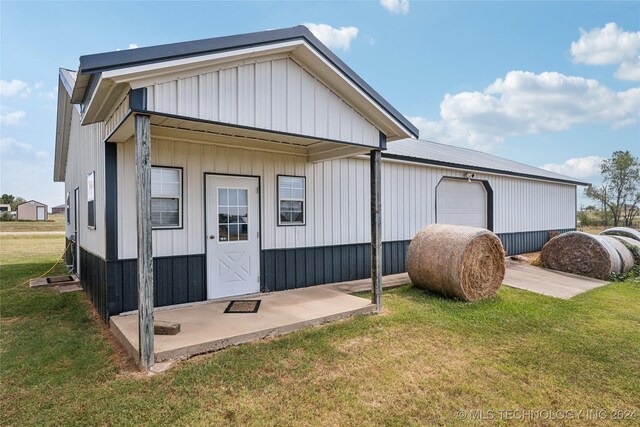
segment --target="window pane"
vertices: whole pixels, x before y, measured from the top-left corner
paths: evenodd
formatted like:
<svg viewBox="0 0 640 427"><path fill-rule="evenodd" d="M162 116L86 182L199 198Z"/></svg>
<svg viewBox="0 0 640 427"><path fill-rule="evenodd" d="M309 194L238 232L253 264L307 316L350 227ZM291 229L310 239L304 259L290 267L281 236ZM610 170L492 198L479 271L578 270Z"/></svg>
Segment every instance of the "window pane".
<svg viewBox="0 0 640 427"><path fill-rule="evenodd" d="M291 212L292 220L294 222L302 223L304 220L303 212L301 211L297 211L299 212Z"/></svg>
<svg viewBox="0 0 640 427"><path fill-rule="evenodd" d="M157 198L152 198L151 202L152 224L153 226L162 227L168 227L170 226L175 227L179 226L179 199Z"/></svg>
<svg viewBox="0 0 640 427"><path fill-rule="evenodd" d="M244 241L248 240L248 225L246 224L241 224L240 227L239 240Z"/></svg>
<svg viewBox="0 0 640 427"><path fill-rule="evenodd" d="M229 232L229 236L228 240L231 241L237 241L239 237L239 225L235 224L231 224L228 226Z"/></svg>
<svg viewBox="0 0 640 427"><path fill-rule="evenodd" d="M228 190L229 194L229 206L237 206L237 200L238 202L237 193L238 191L235 189L230 189Z"/></svg>
<svg viewBox="0 0 640 427"><path fill-rule="evenodd" d="M229 222L228 208L225 206L219 206L218 211L219 218L218 220L219 224L225 224Z"/></svg>
<svg viewBox="0 0 640 427"><path fill-rule="evenodd" d="M179 197L180 193L180 183L178 182L163 182L162 187L162 196L171 197Z"/></svg>
<svg viewBox="0 0 640 427"><path fill-rule="evenodd" d="M248 206L247 199L248 201L248 190L244 189L240 189L239 191L238 189L238 203L237 201L238 206Z"/></svg>
<svg viewBox="0 0 640 427"><path fill-rule="evenodd" d="M91 172L87 177L87 200L90 201L94 201L95 197L95 172Z"/></svg>
<svg viewBox="0 0 640 427"><path fill-rule="evenodd" d="M305 177L300 177L280 176L278 181L280 220L280 224L304 224L304 210L305 188Z"/></svg>
<svg viewBox="0 0 640 427"><path fill-rule="evenodd" d="M279 179L279 190L281 199L304 199L304 177L290 177L280 176Z"/></svg>
<svg viewBox="0 0 640 427"><path fill-rule="evenodd" d="M303 202L301 201L297 201L283 200L282 202L281 200L280 208L282 212L287 211L297 211L301 212L303 208Z"/></svg>
<svg viewBox="0 0 640 427"><path fill-rule="evenodd" d="M181 191L181 169L162 168L154 167L152 169L152 184L151 189L153 197L164 197L179 198Z"/></svg>
<svg viewBox="0 0 640 427"><path fill-rule="evenodd" d="M218 204L220 205L227 206L228 204L228 190L226 189L218 189Z"/></svg>
<svg viewBox="0 0 640 427"><path fill-rule="evenodd" d="M230 207L229 210L229 223L238 223L238 208L236 207Z"/></svg>
<svg viewBox="0 0 640 427"><path fill-rule="evenodd" d="M238 210L239 222L242 223L247 223L248 221L248 216L247 207L240 207Z"/></svg>
<svg viewBox="0 0 640 427"><path fill-rule="evenodd" d="M223 241L228 241L228 226L226 225L219 225L219 241L225 242Z"/></svg>

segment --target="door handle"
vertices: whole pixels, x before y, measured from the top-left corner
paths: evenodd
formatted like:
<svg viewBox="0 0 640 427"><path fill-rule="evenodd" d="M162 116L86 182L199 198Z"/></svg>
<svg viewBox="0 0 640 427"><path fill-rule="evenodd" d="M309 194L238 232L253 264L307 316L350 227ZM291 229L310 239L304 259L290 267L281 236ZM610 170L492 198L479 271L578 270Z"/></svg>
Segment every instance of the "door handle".
<svg viewBox="0 0 640 427"><path fill-rule="evenodd" d="M213 240L217 237L215 235L211 235L210 234L209 239Z"/></svg>

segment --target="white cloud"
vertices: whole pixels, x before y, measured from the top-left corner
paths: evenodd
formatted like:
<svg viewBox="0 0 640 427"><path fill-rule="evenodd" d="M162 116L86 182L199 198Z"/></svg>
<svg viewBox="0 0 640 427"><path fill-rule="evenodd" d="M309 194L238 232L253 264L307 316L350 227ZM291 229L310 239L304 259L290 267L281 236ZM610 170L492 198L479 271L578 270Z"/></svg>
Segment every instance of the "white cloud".
<svg viewBox="0 0 640 427"><path fill-rule="evenodd" d="M135 49L139 47L136 43L131 43L128 45L128 49Z"/></svg>
<svg viewBox="0 0 640 427"><path fill-rule="evenodd" d="M392 13L396 13L407 14L409 11L409 0L380 0L380 5Z"/></svg>
<svg viewBox="0 0 640 427"><path fill-rule="evenodd" d="M0 80L0 96L4 96L9 97L18 95L21 97L28 97L31 91L30 87L27 83L16 79L10 81Z"/></svg>
<svg viewBox="0 0 640 427"><path fill-rule="evenodd" d="M622 62L614 74L617 79L623 80L636 81L640 81L640 56L633 59Z"/></svg>
<svg viewBox="0 0 640 427"><path fill-rule="evenodd" d="M13 138L9 137L0 137L0 154L6 155L15 153L20 152L29 152L33 150L33 146L29 144L23 143Z"/></svg>
<svg viewBox="0 0 640 427"><path fill-rule="evenodd" d="M588 32L580 30L581 36L579 40L571 43L571 53L574 62L592 65L607 65L618 64L619 67L615 74L615 78L626 80L640 81L640 32L625 32L614 23L609 23L601 28L595 28Z"/></svg>
<svg viewBox="0 0 640 427"><path fill-rule="evenodd" d="M614 122L612 125L612 129L616 130L621 128L623 127L635 125L637 123L637 119L635 118L626 118L628 119L624 119Z"/></svg>
<svg viewBox="0 0 640 427"><path fill-rule="evenodd" d="M585 178L595 176L600 173L600 166L604 158L596 156L587 156L585 157L571 158L561 164L549 163L542 166L543 169L576 178Z"/></svg>
<svg viewBox="0 0 640 427"><path fill-rule="evenodd" d="M511 71L503 78L498 79L482 91L446 94L440 106L440 121L431 121L421 117L413 117L409 119L419 128L421 137L458 145L484 149L489 149L502 142L507 136L563 131L574 125L586 123L611 124L619 123L632 124L627 120L636 118L640 109L640 87L616 93L595 80L549 72L538 74L522 71Z"/></svg>
<svg viewBox="0 0 640 427"><path fill-rule="evenodd" d="M7 112L9 113L0 112L0 125L5 126L16 126L22 124L26 115L25 111L16 110L18 111Z"/></svg>
<svg viewBox="0 0 640 427"><path fill-rule="evenodd" d="M49 99L55 99L57 94L57 87L54 87L47 91L42 91L42 90L38 92L38 96L42 98Z"/></svg>
<svg viewBox="0 0 640 427"><path fill-rule="evenodd" d="M349 50L351 42L357 37L359 31L358 28L352 26L346 27L334 28L327 24L303 23L320 41L330 48L333 49Z"/></svg>

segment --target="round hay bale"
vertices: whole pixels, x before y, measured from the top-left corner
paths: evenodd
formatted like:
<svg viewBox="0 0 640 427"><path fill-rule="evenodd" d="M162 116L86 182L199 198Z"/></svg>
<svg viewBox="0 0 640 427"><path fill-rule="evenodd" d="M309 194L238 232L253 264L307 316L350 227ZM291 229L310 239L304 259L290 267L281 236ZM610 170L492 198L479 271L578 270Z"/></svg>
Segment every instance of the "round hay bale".
<svg viewBox="0 0 640 427"><path fill-rule="evenodd" d="M597 236L602 239L607 239L608 243L612 245L618 254L622 263L620 272L624 273L630 270L634 265L634 260L632 252L620 241L613 236Z"/></svg>
<svg viewBox="0 0 640 427"><path fill-rule="evenodd" d="M505 272L505 254L501 241L495 234L485 229L470 227L440 224L432 224L420 230L412 240L407 251L406 264L408 274L413 284L424 289L468 301L474 301L494 297L502 283Z"/></svg>
<svg viewBox="0 0 640 427"><path fill-rule="evenodd" d="M611 235L622 236L634 239L640 242L640 231L631 228L625 227L615 227L604 230L599 234L603 235Z"/></svg>
<svg viewBox="0 0 640 427"><path fill-rule="evenodd" d="M613 273L620 273L628 271L632 267L633 261L630 251L614 238L609 236L593 235L581 232L574 231L565 233L552 239L542 248L541 255L542 266L550 269L601 279L606 279ZM627 264L631 259L631 265Z"/></svg>
<svg viewBox="0 0 640 427"><path fill-rule="evenodd" d="M619 241L627 247L633 255L635 263L640 263L640 241L624 236L612 235L612 237Z"/></svg>

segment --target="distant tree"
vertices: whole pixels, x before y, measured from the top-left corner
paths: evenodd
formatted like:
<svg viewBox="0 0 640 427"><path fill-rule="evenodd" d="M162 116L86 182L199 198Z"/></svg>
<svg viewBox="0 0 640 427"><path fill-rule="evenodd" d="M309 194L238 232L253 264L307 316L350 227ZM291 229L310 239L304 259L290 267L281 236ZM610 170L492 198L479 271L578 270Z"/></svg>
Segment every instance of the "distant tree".
<svg viewBox="0 0 640 427"><path fill-rule="evenodd" d="M640 202L640 161L628 151L615 151L610 159L603 160L601 164L601 173L604 183L599 187L588 186L585 190L585 196L602 204L605 216L605 225L608 225L608 214L610 211L614 226L620 225L621 221L625 225L630 226L637 215Z"/></svg>
<svg viewBox="0 0 640 427"><path fill-rule="evenodd" d="M598 209L594 206L596 205L589 205L585 207L584 210L589 211L595 211Z"/></svg>
<svg viewBox="0 0 640 427"><path fill-rule="evenodd" d="M21 204L26 202L26 200L24 198L20 197L15 197L13 201L13 202L10 203L12 212L17 210L17 206Z"/></svg>
<svg viewBox="0 0 640 427"><path fill-rule="evenodd" d="M13 195L4 193L0 197L0 203L5 204L12 204L15 198Z"/></svg>

